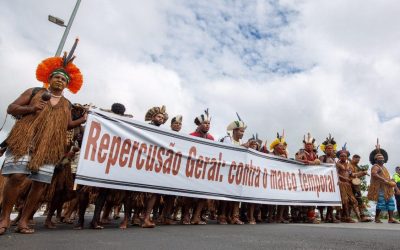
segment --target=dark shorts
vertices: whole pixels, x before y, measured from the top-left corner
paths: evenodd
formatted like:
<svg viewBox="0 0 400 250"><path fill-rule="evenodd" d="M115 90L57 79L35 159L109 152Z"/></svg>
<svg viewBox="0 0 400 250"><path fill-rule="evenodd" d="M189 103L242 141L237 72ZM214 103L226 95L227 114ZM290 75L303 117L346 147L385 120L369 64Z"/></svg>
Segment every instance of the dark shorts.
<svg viewBox="0 0 400 250"><path fill-rule="evenodd" d="M38 172L33 172L28 169L28 164L30 159L30 155L26 155L17 160L15 160L11 153L7 150L5 154L5 159L3 165L1 169L2 175L6 177L13 174L24 174L28 176L31 180L39 182L46 183L50 184L53 176L55 165L44 165L40 167Z"/></svg>

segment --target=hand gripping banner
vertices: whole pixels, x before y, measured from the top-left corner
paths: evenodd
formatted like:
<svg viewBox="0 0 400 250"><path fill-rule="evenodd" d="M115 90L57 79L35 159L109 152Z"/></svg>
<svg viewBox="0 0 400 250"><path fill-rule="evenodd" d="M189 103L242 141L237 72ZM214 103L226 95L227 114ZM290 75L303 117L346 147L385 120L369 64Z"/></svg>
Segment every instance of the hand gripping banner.
<svg viewBox="0 0 400 250"><path fill-rule="evenodd" d="M203 139L161 128L124 117L119 116L96 109L92 109L89 114L82 145L76 179L78 184L126 190L221 200L227 200L267 204L341 206L340 191L337 184L338 179L336 168L332 165L307 166L299 162L261 153L253 150Z"/></svg>

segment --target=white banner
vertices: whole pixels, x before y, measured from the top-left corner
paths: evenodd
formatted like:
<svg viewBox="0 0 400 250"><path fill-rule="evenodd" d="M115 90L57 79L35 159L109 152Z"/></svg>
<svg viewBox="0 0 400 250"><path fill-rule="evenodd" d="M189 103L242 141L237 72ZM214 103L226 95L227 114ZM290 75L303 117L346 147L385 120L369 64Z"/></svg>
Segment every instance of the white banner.
<svg viewBox="0 0 400 250"><path fill-rule="evenodd" d="M187 135L115 115L95 109L91 111L88 118L81 150L76 180L78 184L118 189L214 199L269 204L340 206L341 204L337 173L335 167L331 165L307 166L295 161L266 154L244 148L203 139Z"/></svg>

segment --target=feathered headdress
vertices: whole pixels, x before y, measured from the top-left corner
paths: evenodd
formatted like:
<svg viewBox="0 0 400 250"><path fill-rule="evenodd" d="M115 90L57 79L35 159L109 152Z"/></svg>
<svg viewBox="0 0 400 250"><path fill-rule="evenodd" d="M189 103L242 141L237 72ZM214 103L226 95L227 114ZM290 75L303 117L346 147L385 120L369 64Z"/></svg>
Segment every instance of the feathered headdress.
<svg viewBox="0 0 400 250"><path fill-rule="evenodd" d="M336 153L337 158L339 158L342 153L348 154L347 155L348 158L350 155L350 153L347 149L347 143L345 143L342 147L342 149Z"/></svg>
<svg viewBox="0 0 400 250"><path fill-rule="evenodd" d="M162 114L164 117L164 124L168 119L168 114L167 114L165 105L160 106L162 107L154 107L148 110L145 116L145 121L152 121L155 115L156 116L158 114Z"/></svg>
<svg viewBox="0 0 400 250"><path fill-rule="evenodd" d="M325 152L325 150L328 145L332 145L335 152L337 148L337 146L336 142L333 137L332 138L330 133L329 136L330 137L327 137L325 141L320 145L320 149L324 152Z"/></svg>
<svg viewBox="0 0 400 250"><path fill-rule="evenodd" d="M256 135L253 134L251 138L250 137L249 141L254 141L260 146L261 146L263 141L262 140L258 138L258 133L254 134Z"/></svg>
<svg viewBox="0 0 400 250"><path fill-rule="evenodd" d="M384 158L384 160L385 164L388 160L388 154L385 150L381 148L379 143L379 139L377 139L377 143L374 150L370 153L369 159L371 164L375 164L376 159L378 155L382 155Z"/></svg>
<svg viewBox="0 0 400 250"><path fill-rule="evenodd" d="M286 144L284 130L283 131L282 135L279 135L279 133L277 133L277 138L273 141L272 142L270 145L270 150L273 150L275 146L281 143L284 144Z"/></svg>
<svg viewBox="0 0 400 250"><path fill-rule="evenodd" d="M210 122L211 120L211 118L209 114L209 109L207 108L204 112L204 114L202 114L199 116L195 118L194 123L198 126L202 124L203 122L208 121Z"/></svg>
<svg viewBox="0 0 400 250"><path fill-rule="evenodd" d="M247 127L247 126L240 117L238 113L236 111L236 113L238 120L232 122L228 125L227 130L227 131L231 131L235 129L243 128L246 129Z"/></svg>
<svg viewBox="0 0 400 250"><path fill-rule="evenodd" d="M177 122L182 123L183 119L182 115L178 115L174 117L171 119L171 124L174 124L172 123Z"/></svg>
<svg viewBox="0 0 400 250"><path fill-rule="evenodd" d="M83 82L83 77L79 69L72 61L76 58L73 54L78 43L79 39L76 39L74 45L69 53L65 52L63 57L51 57L44 60L38 65L36 72L36 76L37 80L43 82L45 88L49 88L49 79L55 74L62 74L67 80L67 88L74 94L78 92L82 86Z"/></svg>
<svg viewBox="0 0 400 250"><path fill-rule="evenodd" d="M303 143L305 144L310 143L314 145L315 141L315 140L311 135L310 133L307 133L307 137L304 135Z"/></svg>

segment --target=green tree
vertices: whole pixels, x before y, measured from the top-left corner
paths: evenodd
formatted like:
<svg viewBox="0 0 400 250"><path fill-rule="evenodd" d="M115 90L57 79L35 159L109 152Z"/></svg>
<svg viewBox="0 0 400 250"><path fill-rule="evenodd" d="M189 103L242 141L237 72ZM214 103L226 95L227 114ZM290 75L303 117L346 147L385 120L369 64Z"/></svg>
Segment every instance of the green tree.
<svg viewBox="0 0 400 250"><path fill-rule="evenodd" d="M369 207L369 201L366 195L367 195L367 191L369 187L366 176L362 176L364 177L360 177L361 182L361 186L360 186L362 194L362 199L364 203L366 208ZM358 167L360 171L365 171L369 170L369 165L367 164L365 165L359 165Z"/></svg>

